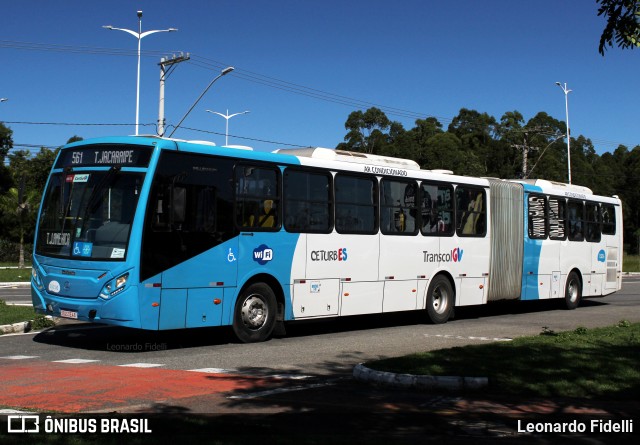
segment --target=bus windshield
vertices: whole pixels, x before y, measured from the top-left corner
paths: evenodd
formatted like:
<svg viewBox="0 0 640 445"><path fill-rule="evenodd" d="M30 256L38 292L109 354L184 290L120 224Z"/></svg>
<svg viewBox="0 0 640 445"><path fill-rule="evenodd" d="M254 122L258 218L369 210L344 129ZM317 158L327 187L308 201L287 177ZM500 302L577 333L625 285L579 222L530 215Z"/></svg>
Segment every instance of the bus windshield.
<svg viewBox="0 0 640 445"><path fill-rule="evenodd" d="M43 201L36 244L36 253L41 255L88 260L124 260L127 252L127 245L144 174L123 172L117 166L107 170L73 173L63 172L52 175Z"/></svg>

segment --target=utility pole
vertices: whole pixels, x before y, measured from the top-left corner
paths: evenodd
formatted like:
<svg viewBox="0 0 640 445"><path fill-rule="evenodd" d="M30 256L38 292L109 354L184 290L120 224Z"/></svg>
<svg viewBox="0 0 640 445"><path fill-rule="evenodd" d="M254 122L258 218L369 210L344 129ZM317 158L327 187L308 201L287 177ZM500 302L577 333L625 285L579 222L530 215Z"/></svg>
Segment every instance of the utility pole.
<svg viewBox="0 0 640 445"><path fill-rule="evenodd" d="M533 147L529 146L527 141L528 135L528 131L523 133L524 138L523 145L515 144L510 145L514 148L522 150L523 161L522 162L522 177L527 179L528 172L527 174L528 162L528 155L529 151L536 150L539 148L537 147Z"/></svg>
<svg viewBox="0 0 640 445"><path fill-rule="evenodd" d="M160 137L163 137L165 132L165 123L164 100L164 95L165 81L178 63L186 61L190 59L190 56L187 52L186 57L183 53L179 56L173 55L171 59L166 58L162 58L159 64L160 66L160 85L158 126L157 132Z"/></svg>

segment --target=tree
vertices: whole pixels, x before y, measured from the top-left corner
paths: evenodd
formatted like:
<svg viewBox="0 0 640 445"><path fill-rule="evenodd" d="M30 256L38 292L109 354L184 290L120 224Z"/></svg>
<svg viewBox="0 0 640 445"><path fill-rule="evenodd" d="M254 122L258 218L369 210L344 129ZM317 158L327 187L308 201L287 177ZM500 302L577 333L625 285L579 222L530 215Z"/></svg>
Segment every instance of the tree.
<svg viewBox="0 0 640 445"><path fill-rule="evenodd" d="M435 135L443 132L442 128L442 124L434 117L430 117L425 119L417 119L415 122L415 126L412 131L415 138L416 142L422 146L426 145L426 141L430 138Z"/></svg>
<svg viewBox="0 0 640 445"><path fill-rule="evenodd" d="M5 157L6 157L10 149L13 148L13 143L12 136L13 134L11 129L7 127L0 121L0 163L4 164Z"/></svg>
<svg viewBox="0 0 640 445"><path fill-rule="evenodd" d="M485 113L479 113L478 111L462 108L459 113L452 121L448 128L448 132L455 134L461 141L464 150L466 150L469 156L473 154L483 167L483 171L478 173L482 176L491 175L492 161L489 159L495 147L495 141L492 136L497 135L498 125L495 118Z"/></svg>
<svg viewBox="0 0 640 445"><path fill-rule="evenodd" d="M34 156L28 151L21 150L13 152L9 156L9 179L11 186L5 191L0 190L0 237L19 243L19 264L22 268L24 262L24 247L25 239L32 238L35 228L36 212L45 187L48 176L56 156L56 152L41 147L41 151Z"/></svg>
<svg viewBox="0 0 640 445"><path fill-rule="evenodd" d="M451 170L456 174L463 175L478 176L483 174L483 166L476 153L464 149L461 139L451 132L437 133L427 141L426 159L423 164L423 168L430 169L440 169Z"/></svg>
<svg viewBox="0 0 640 445"><path fill-rule="evenodd" d="M358 110L353 112L349 115L345 124L345 128L348 132L344 139L347 144L341 144L341 148L368 153L376 153L376 143L380 143L384 136L383 132L389 129L391 123L383 111L373 106L364 112Z"/></svg>
<svg viewBox="0 0 640 445"><path fill-rule="evenodd" d="M22 185L18 188L11 188L8 192L0 197L0 214L2 214L2 223L8 227L10 236L18 239L19 245L19 267L24 267L25 262L24 253L24 246L25 236L32 235L35 223L32 213L33 209L37 209L39 196L33 191L27 192Z"/></svg>
<svg viewBox="0 0 640 445"><path fill-rule="evenodd" d="M84 140L82 137L75 135L70 138L69 139L66 143L66 144L70 144L70 143L82 141Z"/></svg>
<svg viewBox="0 0 640 445"><path fill-rule="evenodd" d="M600 5L598 12L598 16L604 15L607 19L607 23L600 38L599 51L603 57L607 46L612 47L614 41L620 48L625 49L640 46L640 0L596 0Z"/></svg>

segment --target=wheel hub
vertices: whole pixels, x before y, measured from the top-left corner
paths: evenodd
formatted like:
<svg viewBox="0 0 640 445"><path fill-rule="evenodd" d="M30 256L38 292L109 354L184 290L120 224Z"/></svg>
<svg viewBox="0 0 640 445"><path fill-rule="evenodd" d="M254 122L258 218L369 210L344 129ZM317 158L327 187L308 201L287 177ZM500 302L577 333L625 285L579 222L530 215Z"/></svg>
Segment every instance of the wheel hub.
<svg viewBox="0 0 640 445"><path fill-rule="evenodd" d="M256 295L250 295L244 302L241 313L244 325L251 329L260 329L264 324L268 315L268 309L263 299Z"/></svg>

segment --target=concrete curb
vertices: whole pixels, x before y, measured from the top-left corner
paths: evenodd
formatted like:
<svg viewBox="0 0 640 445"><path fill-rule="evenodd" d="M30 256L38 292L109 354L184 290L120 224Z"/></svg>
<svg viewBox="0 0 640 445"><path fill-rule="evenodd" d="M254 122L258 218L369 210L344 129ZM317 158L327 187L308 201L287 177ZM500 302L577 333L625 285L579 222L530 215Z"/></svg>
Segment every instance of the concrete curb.
<svg viewBox="0 0 640 445"><path fill-rule="evenodd" d="M400 388L433 389L459 390L466 389L479 389L488 386L488 377L441 376L400 374L375 370L368 368L361 363L355 366L353 373L354 378L359 381Z"/></svg>
<svg viewBox="0 0 640 445"><path fill-rule="evenodd" d="M8 334L23 333L30 332L34 329L32 327L33 320L11 324L5 325L0 325L0 335ZM52 316L45 316L45 318L52 321L56 324L56 320L54 320Z"/></svg>
<svg viewBox="0 0 640 445"><path fill-rule="evenodd" d="M0 333L5 334L20 333L29 332L31 329L31 320L26 322L21 322L12 324L4 325L0 325Z"/></svg>

